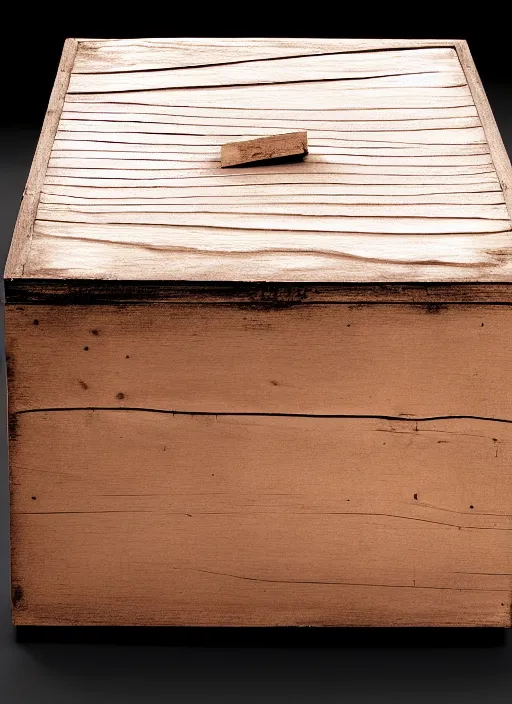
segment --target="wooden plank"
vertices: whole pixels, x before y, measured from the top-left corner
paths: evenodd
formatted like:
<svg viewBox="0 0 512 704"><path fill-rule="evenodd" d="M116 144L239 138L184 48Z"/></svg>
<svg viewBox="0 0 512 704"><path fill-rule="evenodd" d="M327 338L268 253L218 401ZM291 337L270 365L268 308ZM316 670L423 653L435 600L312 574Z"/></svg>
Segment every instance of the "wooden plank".
<svg viewBox="0 0 512 704"><path fill-rule="evenodd" d="M309 111L314 106L321 105L324 110L357 109L391 109L400 104L400 108L450 108L473 106L473 100L469 89L465 83L459 86L445 87L390 86L382 88L373 87L353 89L345 87L343 80L305 84L284 84L252 85L237 87L207 88L140 91L130 91L115 93L96 93L78 94L74 96L76 102L92 102L101 103L115 99L119 103L131 104L142 102L148 105L162 105L170 107L185 105L193 107L252 109L257 105L267 110L280 109L285 105L294 110Z"/></svg>
<svg viewBox="0 0 512 704"><path fill-rule="evenodd" d="M510 544L512 484L509 470L512 426L488 421L456 419L432 422L239 416L182 416L121 410L67 410L19 414L13 456L13 550L14 618L15 624L191 625L389 625L510 626L511 548ZM151 472L141 474L141 466L151 467Z"/></svg>
<svg viewBox="0 0 512 704"><path fill-rule="evenodd" d="M308 295L300 289L287 293L285 286L281 291L249 289L244 296L253 304L228 305L166 304L118 306L114 305L8 306L6 312L7 345L11 381L9 389L10 410L86 407L135 407L177 411L378 415L399 417L474 416L512 420L510 307L506 305L443 305L432 303L413 305L292 305ZM329 301L328 293L312 294L312 300ZM431 298L427 287L423 300Z"/></svg>
<svg viewBox="0 0 512 704"><path fill-rule="evenodd" d="M304 82L342 79L347 81L364 80L366 85L457 85L459 81L460 67L454 47L423 49L352 53L346 55L342 52L300 57L288 56L281 58L254 60L249 52L237 63L223 63L215 65L166 69L154 71L111 71L107 73L73 73L69 87L69 93L88 93L207 87L251 84Z"/></svg>
<svg viewBox="0 0 512 704"><path fill-rule="evenodd" d="M426 48L434 47L449 48L455 45L454 39L344 39L274 38L223 38L147 39L110 40L98 39L81 39L73 73L102 73L114 71L139 71L233 63L249 59L277 59L281 57L296 57L345 52L350 53Z"/></svg>
<svg viewBox="0 0 512 704"><path fill-rule="evenodd" d="M277 199L265 204L265 216L283 215L287 216L361 218L365 221L369 218L410 218L411 229L416 228L418 219L427 218L437 223L440 218L448 219L447 227L456 231L450 219L460 220L462 225L474 219L487 220L498 220L500 224L481 225L484 232L502 231L503 224L508 222L508 213L504 203L451 203L438 203L434 195L432 204L420 201L416 203L370 203L358 202L345 204L334 198L329 202L302 202L300 197L283 196L283 201ZM163 217L160 213L176 214L189 213L211 214L216 213L226 216L236 214L261 216L262 204L258 198L245 200L240 203L207 201L194 204L188 199L162 199L142 196L131 200L129 204L119 204L117 199L112 206L112 199L99 197L93 202L84 198L54 195L56 196L42 196L42 204L38 216L52 220L64 219L63 211L70 216L77 211L85 222L89 213L91 222L103 222L108 214L123 213L123 218L130 218L136 223L139 217L145 222L151 222L151 215L155 214L156 222ZM330 231L325 229L319 220L319 231ZM339 230L350 230L350 225L346 228L342 225ZM475 194L486 197L492 194ZM431 231L425 225L427 233Z"/></svg>
<svg viewBox="0 0 512 704"><path fill-rule="evenodd" d="M353 154L347 153L342 149L332 149L324 148L318 153L311 154L307 164L335 164L385 167L391 169L396 166L410 166L421 169L431 166L445 167L454 166L492 167L492 161L488 153L436 155L410 155L393 152L391 156L387 155L358 153ZM213 170L220 167L217 150L211 149L209 153L193 152L173 146L159 145L145 149L146 145L142 139L141 144L132 148L132 144L121 144L122 150L117 152L115 146L112 151L102 149L97 145L92 150L80 149L83 144L79 143L76 151L63 151L58 153L58 158L77 159L90 159L144 160L148 159L174 165L178 168L200 168L209 167Z"/></svg>
<svg viewBox="0 0 512 704"><path fill-rule="evenodd" d="M304 129L316 131L350 132L355 131L369 132L382 130L383 126L382 119L351 119L344 112L315 119L302 119L292 113L279 116L261 117L258 110L250 111L250 115L233 116L229 115L174 115L160 107L133 107L115 104L102 104L100 112L96 105L66 103L63 110L60 125L62 129L78 131L95 130L98 122L103 123L101 128L114 130L122 125L123 130L137 131L143 123L146 130L165 131L167 125L173 125L173 132L189 134L191 125L200 125L202 134L210 134L214 137L226 133L246 133L248 128L251 132L268 128L283 130ZM419 111L414 111L415 117L400 119L395 111L388 111L385 128L389 131L412 132L412 137L417 130L432 128L431 120L426 116L418 118ZM436 125L441 129L454 129L480 127L480 119L475 115L468 114L470 109L460 109L453 114L443 117L436 114L429 116L436 118Z"/></svg>
<svg viewBox="0 0 512 704"><path fill-rule="evenodd" d="M435 154L435 147L439 147L439 153L447 155L453 154L474 153L489 152L481 126L472 128L440 130L433 129L417 130L411 135L406 137L401 133L395 131L390 133L384 132L367 133L361 132L346 133L341 129L333 135L331 131L312 130L310 146L315 147L315 153L322 153L322 147L337 147L345 149L364 147L366 152L371 149L378 155L378 150L394 148L400 156L400 150L415 149L431 150ZM222 134L211 135L169 134L168 126L163 125L153 129L150 125L144 133L138 125L135 130L125 123L94 123L95 129L89 129L89 123L78 133L73 129L61 129L57 134L54 146L55 151L74 149L85 150L95 148L105 150L116 148L112 145L133 144L144 145L148 151L159 151L163 145L183 146L199 153L213 150L226 143L226 137ZM269 129L248 131L244 128L237 136L245 138L262 135L262 139L272 137ZM96 142L105 145L93 147ZM78 121L71 121L74 128ZM125 151L131 147L124 147Z"/></svg>
<svg viewBox="0 0 512 704"><path fill-rule="evenodd" d="M350 304L372 303L393 305L397 303L419 304L428 305L431 310L453 303L476 306L486 303L499 304L504 307L512 303L512 287L506 283L477 283L471 282L443 284L439 283L405 284L364 283L344 284L309 284L266 282L184 282L142 280L60 279L10 279L5 282L5 295L8 305L28 306L46 303L53 305L136 305L149 302L213 304L242 303L269 309L290 306L315 305L319 303Z"/></svg>
<svg viewBox="0 0 512 704"><path fill-rule="evenodd" d="M25 188L4 272L5 278L15 277L23 275L24 263L29 252L33 226L41 188L50 155L69 81L71 70L77 50L77 42L73 39L66 39L42 129L41 134Z"/></svg>
<svg viewBox="0 0 512 704"><path fill-rule="evenodd" d="M223 143L221 147L221 168L243 165L248 163L264 161L289 157L302 157L308 154L307 131L267 136L256 139Z"/></svg>
<svg viewBox="0 0 512 704"><path fill-rule="evenodd" d="M328 115L319 107L312 107L306 115L301 111L283 105L270 110L254 105L248 111L236 108L196 107L181 105L168 106L148 104L144 102L144 97L139 97L139 102L131 103L118 102L118 95L110 101L105 97L99 106L95 100L89 101L86 95L79 96L67 94L65 102L64 110L81 113L105 111L109 114L129 114L135 112L145 115L144 121L153 119L154 115L167 116L185 124L208 124L212 121L223 122L226 117L233 123L244 120L256 125L262 120L273 121L307 121L306 129L311 127L311 122L336 120L343 122L348 121L377 122L394 122L402 120L457 119L464 117L479 117L474 104L451 108L424 108L408 109L400 106L384 109L374 109L370 115L363 109L350 109L342 106L337 110L330 111Z"/></svg>
<svg viewBox="0 0 512 704"><path fill-rule="evenodd" d="M296 212L291 215L254 214L246 212L234 215L221 212L216 215L216 227L209 225L211 221L210 213L193 212L189 213L173 213L172 226L165 214L129 212L116 214L116 225L110 225L112 219L108 213L81 213L78 209L70 210L67 217L60 211L46 211L40 206L41 220L36 221L35 232L51 236L55 233L68 237L99 239L129 243L135 246L150 246L155 243L184 245L176 235L176 228L211 228L208 242L196 239L191 246L198 252L220 251L233 252L246 251L243 235L252 240L249 249L281 252L308 251L310 245L313 252L317 249L313 240L315 233L333 233L333 242L343 243L342 236L347 233L394 235L442 234L452 236L459 234L470 234L509 233L511 229L510 221L502 212L498 219L483 217L480 210L474 216L461 214L456 217L443 217L441 205L438 217L387 217L381 221L378 217L344 216L308 216ZM409 260L399 252L403 242L395 241L395 247L389 254L389 260ZM159 226L154 232L123 228L124 224ZM480 250L479 240L475 237L469 244L468 249ZM228 235L219 246L219 238L214 238L215 231ZM80 223L97 224L104 227L81 228ZM428 242L423 240L424 255L432 249ZM272 238L263 238L262 231L273 232ZM301 233L309 233L312 238L305 239ZM480 206L490 209L502 206ZM251 233L256 230L258 235L252 238ZM59 226L58 220L63 220L64 226ZM278 233L287 233L284 238Z"/></svg>
<svg viewBox="0 0 512 704"><path fill-rule="evenodd" d="M467 42L459 40L456 44L457 53L481 121L491 152L496 172L500 181L511 219L512 217L512 166L482 84L468 46Z"/></svg>
<svg viewBox="0 0 512 704"><path fill-rule="evenodd" d="M361 203L357 196L352 198L354 202L349 197L319 196L317 202L314 196L276 196L271 203L265 205L265 213L270 215L283 214L300 214L305 216L382 217L460 218L507 219L507 211L500 194L484 193L471 194L467 201L461 203L456 201L460 194L454 194L423 196L414 203L414 197L408 202L401 202L401 196L383 197L383 203L378 203L375 196L373 202ZM71 199L65 196L44 196L43 202L49 205L39 210L42 217L44 212L51 218L54 211L65 211L71 213L76 210L86 213L184 213L188 212L201 213L234 213L261 214L262 203L260 197L249 197L236 204L221 197L204 197L196 204L192 204L188 198L164 199L164 205L152 198L133 199L129 204L111 204L113 200L99 198L93 203L85 199L77 199L78 207L71 209L70 205ZM348 197L348 203L343 201Z"/></svg>
<svg viewBox="0 0 512 704"><path fill-rule="evenodd" d="M462 205L471 203L471 194L485 194L504 203L503 195L496 180L489 181L486 173L481 175L470 172L468 176L476 176L479 180L472 183L458 183L456 177L465 175L449 171L443 180L443 174L412 174L419 183L409 182L409 174L396 173L396 183L379 182L367 172L350 178L346 175L322 176L323 172L307 181L293 176L284 178L282 183L276 185L272 180L261 179L258 172L240 184L241 179L221 180L205 171L196 175L184 169L181 178L168 178L164 184L153 183L159 179L141 179L145 185L139 186L132 183L132 178L120 181L113 179L112 185L100 177L94 185L83 183L57 184L45 183L40 205L51 202L84 202L93 205L105 200L114 205L123 205L127 208L138 200L146 200L163 203L176 201L181 198L190 198L189 203L201 203L203 198L222 198L233 204L244 203L247 198L259 199L262 205L272 205L276 199L289 197L291 202L305 202L301 198L318 196L320 203L322 196L334 200L349 197L360 203L386 204L386 198L397 197L409 197L411 203L421 204L424 196L459 196ZM424 176L430 177L434 183L421 183ZM367 179L367 183L358 183L360 176ZM440 176L444 183L436 183L434 179ZM455 182L448 182L452 175ZM135 171L133 181L139 174Z"/></svg>
<svg viewBox="0 0 512 704"><path fill-rule="evenodd" d="M221 167L225 168L250 163L278 159L285 157L304 157L308 152L308 144L307 131L267 136L256 139L223 143L221 147Z"/></svg>
<svg viewBox="0 0 512 704"><path fill-rule="evenodd" d="M358 203L362 204L415 203L435 202L468 205L472 203L504 203L503 195L497 179L483 175L437 176L398 176L386 178L385 182L375 183L375 178L362 175L354 181L354 177L341 174L327 175L315 174L310 177L311 185L324 184L328 185L341 184L346 186L365 185L367 189L361 189L361 195L354 193L344 193L340 188L338 193L297 193L290 190L289 194L271 193L271 202L302 203ZM93 170L89 177L76 169L60 169L52 168L51 173L46 175L45 185L62 186L86 186L119 187L120 183L131 188L168 186L194 187L215 186L219 188L214 195L206 194L194 195L194 202L200 205L206 203L234 203L230 195L224 195L219 186L239 185L253 186L270 184L266 177L257 173L247 182L236 175L229 180L219 182L216 177L174 178L164 169L155 173L150 171L136 172L125 177L118 175L118 170ZM264 202L259 194L245 194L241 192L237 203ZM190 202L187 191L183 191L181 196L171 196L166 200L176 202ZM298 174L290 174L287 185L302 183ZM372 194L372 189L380 185L390 193ZM410 186L417 185L417 194L411 193ZM401 189L393 186L406 187Z"/></svg>
<svg viewBox="0 0 512 704"><path fill-rule="evenodd" d="M50 183L52 178L66 178L78 180L85 185L89 181L100 179L107 185L120 185L124 182L129 186L131 180L148 182L157 180L176 181L185 185L215 185L221 183L236 185L252 185L256 183L269 184L275 183L275 167L261 167L250 175L233 170L220 172L222 181L218 181L219 173L204 169L194 173L168 168L163 165L158 169L108 169L99 164L97 168L84 170L80 168L49 166L46 173L45 182ZM327 172L319 169L318 164L308 172L308 183L364 185L451 185L495 185L500 193L501 188L496 175L491 168L488 173L436 174L383 174L379 180L375 174L364 174L342 173L338 171ZM299 163L280 170L281 174L286 177L282 182L287 184L303 182L303 174L294 170Z"/></svg>
<svg viewBox="0 0 512 704"><path fill-rule="evenodd" d="M88 157L80 153L62 157L56 151L48 163L50 168L60 167L79 168L86 174L90 168L121 169L126 171L171 169L175 171L176 178L183 176L216 176L220 170L216 162L201 161L184 163L179 161L172 161L163 151L159 160L157 154L132 153L128 159L114 151L113 153L106 152L101 161L98 154L90 153ZM490 174L495 176L494 165L467 165L440 165L432 166L419 163L409 163L405 165L390 165L388 160L385 165L365 164L356 164L337 161L332 157L317 160L311 155L306 165L299 163L293 165L293 172L302 173L301 167L307 168L307 173L340 174L363 174L372 176L419 175L438 175L445 176L465 174L473 175ZM258 174L273 173L286 174L291 165L272 165L258 168ZM145 151L141 145L139 151ZM281 182L276 179L276 186ZM381 181L376 179L377 184Z"/></svg>
<svg viewBox="0 0 512 704"><path fill-rule="evenodd" d="M158 213L151 213L152 225L133 224L134 217L127 218L132 224L111 226L92 224L40 223L26 267L26 275L35 278L92 278L102 278L109 280L143 279L152 280L173 276L177 280L183 279L179 273L185 270L198 281L277 281L302 283L324 281L343 283L425 281L510 282L510 266L507 257L511 232L490 234L482 233L476 238L463 233L456 235L439 234L433 243L439 248L434 259L426 240L436 235L379 235L367 233L364 237L356 232L341 234L302 233L290 247L287 233L258 231L241 235L241 231L217 231L206 250L202 244L204 240L201 228L155 225ZM41 224L46 225L50 235L41 234ZM237 274L233 274L233 255L237 259ZM81 214L74 212L72 217L79 221ZM272 245L268 239L269 235L277 238ZM169 253L172 253L172 270L169 263ZM87 214L81 219L90 219L94 214ZM299 270L297 259L299 255L301 266Z"/></svg>

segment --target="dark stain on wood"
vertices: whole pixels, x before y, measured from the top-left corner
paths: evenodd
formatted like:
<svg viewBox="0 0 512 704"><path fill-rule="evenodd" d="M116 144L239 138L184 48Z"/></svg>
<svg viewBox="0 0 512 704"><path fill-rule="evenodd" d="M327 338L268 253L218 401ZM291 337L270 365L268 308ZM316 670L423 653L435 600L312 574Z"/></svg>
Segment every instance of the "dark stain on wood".
<svg viewBox="0 0 512 704"><path fill-rule="evenodd" d="M377 283L309 283L300 285L284 282L203 282L128 280L94 280L4 279L6 304L31 304L50 303L56 305L126 304L157 301L162 302L218 303L229 302L292 301L298 303L314 303L323 300L332 302L359 303L423 303L427 302L454 303L478 303L493 302L512 304L512 286L507 283Z"/></svg>
<svg viewBox="0 0 512 704"><path fill-rule="evenodd" d="M291 300L287 301L283 300L265 300L265 301L238 303L236 304L239 309L257 311L274 311L287 310L293 307L300 305L303 301L295 301Z"/></svg>
<svg viewBox="0 0 512 704"><path fill-rule="evenodd" d="M21 585L17 584L12 584L11 597L12 605L13 609L19 609L23 604L24 597L24 593Z"/></svg>
<svg viewBox="0 0 512 704"><path fill-rule="evenodd" d="M448 309L448 305L441 303L427 303L424 307L426 313L435 315L440 313Z"/></svg>
<svg viewBox="0 0 512 704"><path fill-rule="evenodd" d="M16 413L9 413L8 420L8 428L9 438L10 442L16 442L18 435L18 418Z"/></svg>
<svg viewBox="0 0 512 704"><path fill-rule="evenodd" d="M10 384L15 380L15 360L14 355L11 353L6 356L6 369L7 380Z"/></svg>
<svg viewBox="0 0 512 704"><path fill-rule="evenodd" d="M87 390L89 388L87 384L82 380L78 380L78 382L82 388L82 389Z"/></svg>

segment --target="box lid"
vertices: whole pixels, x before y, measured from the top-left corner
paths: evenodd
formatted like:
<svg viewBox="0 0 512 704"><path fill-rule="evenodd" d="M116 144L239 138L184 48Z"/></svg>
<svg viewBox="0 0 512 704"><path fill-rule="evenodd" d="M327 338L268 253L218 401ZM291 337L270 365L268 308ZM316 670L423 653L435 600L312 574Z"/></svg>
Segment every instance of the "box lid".
<svg viewBox="0 0 512 704"><path fill-rule="evenodd" d="M57 290L59 282L101 280L139 282L142 288L149 282L242 282L350 284L435 284L479 285L484 282L499 284L501 293L512 279L511 246L511 167L465 41L456 40L150 39L142 40L67 40L38 148L26 188L5 273L9 291L32 284ZM302 163L220 169L220 150L222 143L307 129L310 153Z"/></svg>

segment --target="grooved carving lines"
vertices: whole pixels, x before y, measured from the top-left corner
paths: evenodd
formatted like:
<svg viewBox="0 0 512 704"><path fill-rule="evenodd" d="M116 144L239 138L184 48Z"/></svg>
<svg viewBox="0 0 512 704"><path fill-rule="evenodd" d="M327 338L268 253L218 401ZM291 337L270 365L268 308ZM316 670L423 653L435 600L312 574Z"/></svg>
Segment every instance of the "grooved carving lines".
<svg viewBox="0 0 512 704"><path fill-rule="evenodd" d="M41 191L30 247L23 272L27 277L65 277L192 280L349 281L505 281L510 275L511 222L484 128L456 48L428 42L376 42L321 40L223 40L139 41L80 41ZM229 141L301 130L308 131L310 153L303 163L220 170L220 145Z"/></svg>

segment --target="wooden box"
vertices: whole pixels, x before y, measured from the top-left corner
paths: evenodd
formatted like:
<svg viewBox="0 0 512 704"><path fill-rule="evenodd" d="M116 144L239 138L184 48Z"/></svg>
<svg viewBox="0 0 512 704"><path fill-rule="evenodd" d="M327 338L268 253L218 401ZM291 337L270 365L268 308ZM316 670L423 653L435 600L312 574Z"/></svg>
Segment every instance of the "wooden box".
<svg viewBox="0 0 512 704"><path fill-rule="evenodd" d="M68 40L24 197L5 273L9 382L13 616L15 624L510 626L512 557L512 360L511 168L465 41L189 39L185 40ZM302 130L309 134L309 154L303 162L220 169L222 143Z"/></svg>

